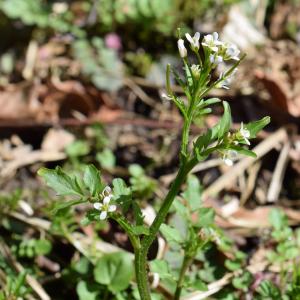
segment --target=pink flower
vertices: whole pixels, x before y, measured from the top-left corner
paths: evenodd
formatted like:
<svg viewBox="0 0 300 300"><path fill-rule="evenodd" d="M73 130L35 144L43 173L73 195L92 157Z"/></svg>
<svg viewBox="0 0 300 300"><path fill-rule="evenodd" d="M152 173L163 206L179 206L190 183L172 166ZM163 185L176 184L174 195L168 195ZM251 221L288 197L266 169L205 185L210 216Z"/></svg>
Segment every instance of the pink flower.
<svg viewBox="0 0 300 300"><path fill-rule="evenodd" d="M120 36L115 33L110 33L105 36L105 45L109 48L116 50L120 50L122 47Z"/></svg>

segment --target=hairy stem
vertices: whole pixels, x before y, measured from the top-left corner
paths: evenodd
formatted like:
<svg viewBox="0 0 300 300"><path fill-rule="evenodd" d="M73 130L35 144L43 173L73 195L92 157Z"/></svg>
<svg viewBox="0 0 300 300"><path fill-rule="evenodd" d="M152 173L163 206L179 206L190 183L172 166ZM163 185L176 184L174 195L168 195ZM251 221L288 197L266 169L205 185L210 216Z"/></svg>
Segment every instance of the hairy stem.
<svg viewBox="0 0 300 300"><path fill-rule="evenodd" d="M174 300L179 300L180 298L181 293L184 281L184 277L186 272L191 264L193 260L193 258L186 256L185 256L181 266L178 282L177 280L176 292L175 290Z"/></svg>
<svg viewBox="0 0 300 300"><path fill-rule="evenodd" d="M144 252L143 248L141 248L135 250L135 268L136 280L141 300L151 300L150 288L149 287L148 282L147 261L147 254L148 253Z"/></svg>
<svg viewBox="0 0 300 300"><path fill-rule="evenodd" d="M144 237L144 238L141 242L141 249L136 249L135 256L135 268L139 292L142 300L151 300L150 291L148 283L147 260L147 255L150 247L156 237L158 232L161 225L164 221L175 198L179 192L182 184L186 179L189 172L194 166L196 164L196 160L191 160L187 163L182 164L172 185L155 219L150 227L150 234Z"/></svg>

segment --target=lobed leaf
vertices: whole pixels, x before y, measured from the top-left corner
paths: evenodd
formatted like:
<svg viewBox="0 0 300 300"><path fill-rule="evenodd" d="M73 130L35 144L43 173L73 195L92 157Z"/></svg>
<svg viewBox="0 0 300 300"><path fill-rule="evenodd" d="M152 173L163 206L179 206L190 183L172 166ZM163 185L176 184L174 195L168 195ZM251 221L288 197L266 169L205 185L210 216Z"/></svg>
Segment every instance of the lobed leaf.
<svg viewBox="0 0 300 300"><path fill-rule="evenodd" d="M55 169L51 169L43 168L39 169L38 174L39 175L44 178L45 181L47 185L56 191L58 195L63 195L61 196L69 195L73 195L82 196L83 192L78 182L76 177L72 177L66 174L60 167L56 167Z"/></svg>

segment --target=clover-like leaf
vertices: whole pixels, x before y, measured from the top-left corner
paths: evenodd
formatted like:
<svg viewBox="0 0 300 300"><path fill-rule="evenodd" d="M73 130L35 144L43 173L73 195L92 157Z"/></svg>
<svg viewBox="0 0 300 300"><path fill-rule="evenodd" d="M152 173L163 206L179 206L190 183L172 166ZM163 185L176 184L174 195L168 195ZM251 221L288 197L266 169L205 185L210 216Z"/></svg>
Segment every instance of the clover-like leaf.
<svg viewBox="0 0 300 300"><path fill-rule="evenodd" d="M94 275L95 281L101 284L106 285L111 292L116 293L126 289L128 287L133 275L133 269L132 258L129 253L123 252L113 253L107 254L103 256L98 260L94 269Z"/></svg>

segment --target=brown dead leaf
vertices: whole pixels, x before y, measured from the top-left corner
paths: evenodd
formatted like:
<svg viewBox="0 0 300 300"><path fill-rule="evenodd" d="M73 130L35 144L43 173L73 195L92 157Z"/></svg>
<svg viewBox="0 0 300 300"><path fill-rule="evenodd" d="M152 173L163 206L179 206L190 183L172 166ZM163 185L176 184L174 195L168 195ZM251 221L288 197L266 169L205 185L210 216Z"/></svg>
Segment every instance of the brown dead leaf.
<svg viewBox="0 0 300 300"><path fill-rule="evenodd" d="M67 131L62 129L58 129L50 128L44 137L41 147L42 150L53 151L64 151L67 146L71 144L75 140L75 136Z"/></svg>

